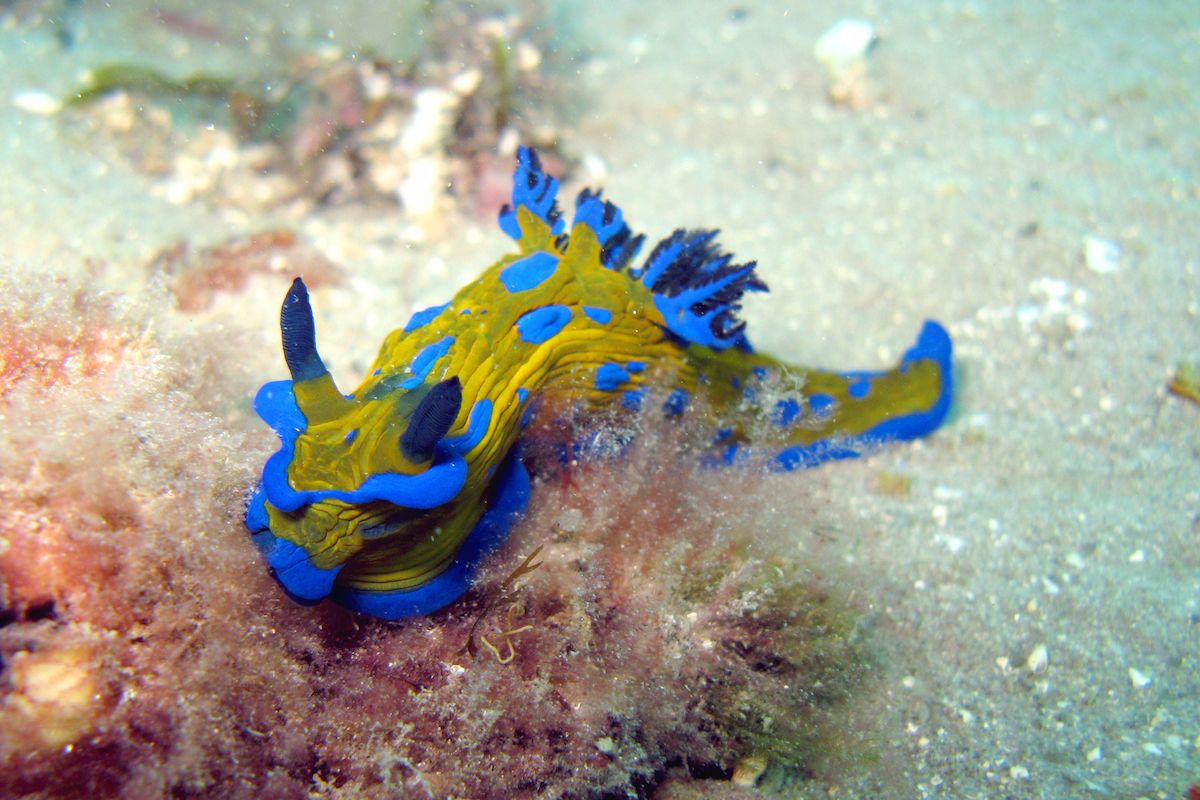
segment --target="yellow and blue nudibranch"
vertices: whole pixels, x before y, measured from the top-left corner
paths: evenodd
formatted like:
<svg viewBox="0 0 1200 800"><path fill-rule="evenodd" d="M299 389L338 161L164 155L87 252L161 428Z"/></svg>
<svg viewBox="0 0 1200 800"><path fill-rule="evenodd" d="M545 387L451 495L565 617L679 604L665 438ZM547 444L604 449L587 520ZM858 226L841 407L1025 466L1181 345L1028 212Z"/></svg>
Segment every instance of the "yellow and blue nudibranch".
<svg viewBox="0 0 1200 800"><path fill-rule="evenodd" d="M279 436L283 446L268 459L246 513L246 525L282 588L299 602L314 603L328 597L356 611L390 620L427 614L454 602L469 588L481 559L500 544L529 501L530 479L522 459L521 436L540 409L633 414L654 397L668 417L686 414L694 394L702 391L707 407L742 423L724 421L713 439L714 463L738 462L750 446L769 449L777 469L788 470L855 455L877 442L917 438L941 425L952 399L951 340L941 324L926 321L916 343L891 371L838 373L795 368L752 351L737 315L744 292L765 291L752 262L739 264L717 247L715 230L676 231L658 243L640 266L632 265L645 237L632 234L619 208L586 188L577 197L571 231L567 234L556 203L558 181L544 172L533 150L520 149L510 204L500 211L499 225L519 246L446 304L415 313L403 328L389 333L364 383L349 396L339 392L317 351L311 306L305 284L297 277L284 299L280 317L284 357L292 380L266 383L256 395L255 410ZM766 406L759 390L767 379L803 388Z"/></svg>

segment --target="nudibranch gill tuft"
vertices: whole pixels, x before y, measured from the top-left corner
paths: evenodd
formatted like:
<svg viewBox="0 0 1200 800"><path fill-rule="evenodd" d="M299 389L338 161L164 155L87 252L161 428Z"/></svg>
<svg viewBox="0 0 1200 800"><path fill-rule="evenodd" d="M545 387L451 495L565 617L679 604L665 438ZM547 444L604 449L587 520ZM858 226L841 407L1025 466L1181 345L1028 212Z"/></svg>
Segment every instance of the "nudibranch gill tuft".
<svg viewBox="0 0 1200 800"><path fill-rule="evenodd" d="M771 454L775 468L788 470L855 455L877 442L919 437L937 428L948 412L952 396L951 341L943 326L928 321L897 367L889 371L836 373L788 366L752 350L737 315L744 292L766 291L752 263L736 263L716 245L716 230L674 231L634 266L645 237L632 234L619 208L588 189L578 195L569 234L556 204L558 180L544 173L534 151L520 149L510 203L500 211L499 224L518 246L446 304L415 313L405 326L387 336L365 382L349 396L339 392L317 350L310 296L298 277L285 297L280 316L284 357L292 379L265 384L255 397L255 409L281 439L281 448L268 459L246 513L246 524L278 581L292 598L310 604L328 597L354 610L389 620L427 614L452 603L468 589L481 559L500 544L528 502L531 482L522 460L521 435L538 408L634 414L651 398L665 398L661 411L671 417L687 413L692 395L703 391L707 405L745 423L722 426L713 441L713 463L735 463L751 446ZM766 406L759 390L770 377L801 389Z"/></svg>

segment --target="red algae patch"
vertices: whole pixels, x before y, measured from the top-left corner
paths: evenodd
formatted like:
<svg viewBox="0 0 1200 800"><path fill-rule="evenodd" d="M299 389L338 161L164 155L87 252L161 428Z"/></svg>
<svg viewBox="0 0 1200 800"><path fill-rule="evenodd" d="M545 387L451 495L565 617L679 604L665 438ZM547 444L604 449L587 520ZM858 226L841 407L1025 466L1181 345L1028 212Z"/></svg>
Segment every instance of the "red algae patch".
<svg viewBox="0 0 1200 800"><path fill-rule="evenodd" d="M89 326L79 321L109 312L107 301L90 294L81 288L64 284L59 288L70 294L55 301L53 313L48 306L37 307L31 298L22 309L8 308L0 319L0 383L0 397L6 396L16 387L22 385L45 389L64 380L72 373L78 378L94 376L111 364L113 357L127 342L127 337L121 332L101 326ZM37 324L30 324L33 316L39 317Z"/></svg>
<svg viewBox="0 0 1200 800"><path fill-rule="evenodd" d="M186 313L197 313L209 309L217 293L235 293L242 290L253 275L303 275L309 287L340 283L343 273L341 268L310 245L303 242L290 230L277 229L230 241L192 254L185 241L181 241L155 255L149 266L150 272L163 272L172 276L171 284L178 308Z"/></svg>
<svg viewBox="0 0 1200 800"><path fill-rule="evenodd" d="M805 513L804 475L764 476L751 470L702 470L685 431L654 421L621 456L563 467L544 457L528 515L464 600L431 617L390 624L360 617L335 606L295 606L270 579L241 524L246 490L275 441L235 429L250 389L236 373L221 369L213 338L126 302L122 308L71 283L48 281L49 293L1 287L0 328L7 340L0 481L0 795L44 798L89 796L352 797L730 797L782 765L812 773L836 748L840 701L860 682L864 667L853 615L826 576L799 560ZM503 580L540 546L537 557L512 585Z"/></svg>

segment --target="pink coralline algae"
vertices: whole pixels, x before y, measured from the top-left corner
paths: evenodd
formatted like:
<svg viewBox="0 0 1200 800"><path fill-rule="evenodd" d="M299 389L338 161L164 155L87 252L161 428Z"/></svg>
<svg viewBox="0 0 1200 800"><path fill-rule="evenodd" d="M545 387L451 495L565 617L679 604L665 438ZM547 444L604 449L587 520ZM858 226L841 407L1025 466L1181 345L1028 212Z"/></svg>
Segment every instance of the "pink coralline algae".
<svg viewBox="0 0 1200 800"><path fill-rule="evenodd" d="M726 470L715 487L711 474L679 467L678 448L688 448L688 431L644 430L622 458L542 470L526 517L463 600L430 617L387 624L333 606L299 607L277 591L241 525L246 488L274 442L255 431L243 402L253 377L228 367L235 344L146 311L99 298L66 281L47 281L37 292L0 286L2 448L0 461L0 795L38 797L122 796L316 797L751 797L728 779L748 757L802 774L820 770L835 749L840 700L860 682L864 664L854 634L854 615L831 587L831 578L799 563L790 525L805 509L795 477ZM537 547L536 566L514 581L504 581ZM786 509L763 523L763 510L782 501Z"/></svg>

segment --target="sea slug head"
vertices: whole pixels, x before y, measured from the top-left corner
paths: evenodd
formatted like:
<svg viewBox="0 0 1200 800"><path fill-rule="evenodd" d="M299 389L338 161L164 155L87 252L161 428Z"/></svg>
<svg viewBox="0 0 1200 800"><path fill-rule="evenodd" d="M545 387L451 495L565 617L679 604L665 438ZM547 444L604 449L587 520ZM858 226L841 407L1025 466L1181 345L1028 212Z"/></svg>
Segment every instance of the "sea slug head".
<svg viewBox="0 0 1200 800"><path fill-rule="evenodd" d="M282 447L264 465L261 484L247 508L246 523L279 582L296 599L314 603L329 594L337 575L348 561L382 540L411 535L435 525L465 484L466 466L460 448L452 447L446 437L462 410L462 388L456 375L437 381L418 380L401 387L378 383L358 396L340 394L316 349L314 323L307 288L297 277L284 300L280 319L284 356L292 380L265 384L254 401L257 413L278 433Z"/></svg>

